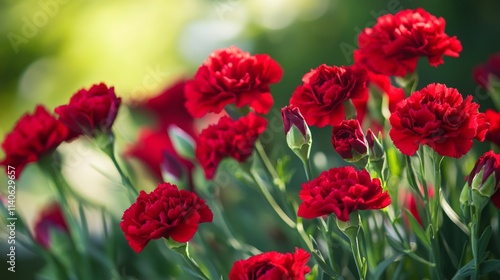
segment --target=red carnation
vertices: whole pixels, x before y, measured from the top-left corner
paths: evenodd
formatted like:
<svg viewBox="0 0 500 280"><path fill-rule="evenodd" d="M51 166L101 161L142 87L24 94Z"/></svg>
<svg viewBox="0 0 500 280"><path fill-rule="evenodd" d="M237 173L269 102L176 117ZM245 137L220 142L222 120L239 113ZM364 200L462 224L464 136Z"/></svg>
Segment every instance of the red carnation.
<svg viewBox="0 0 500 280"><path fill-rule="evenodd" d="M345 102L352 100L355 106L357 102L366 104L367 94L367 73L363 68L355 66L328 66L324 64L304 75L302 79L303 85L298 86L294 92L290 100L290 104L299 107L300 111L310 126L314 125L318 127L323 127L327 125L336 125L346 118Z"/></svg>
<svg viewBox="0 0 500 280"><path fill-rule="evenodd" d="M269 57L268 55L260 54L253 56L233 46L231 47L214 51L198 70L193 79L186 84L185 93L187 99L186 107L193 117L201 117L210 112L220 113L227 104L234 104L239 108L248 105L254 109L257 113L267 113L273 105L273 99L270 93L270 84L277 83L282 78L282 70L278 63Z"/></svg>
<svg viewBox="0 0 500 280"><path fill-rule="evenodd" d="M483 64L476 66L473 71L473 76L476 82L481 86L486 89L490 89L490 78L492 77L500 81L500 52L489 57L487 61Z"/></svg>
<svg viewBox="0 0 500 280"><path fill-rule="evenodd" d="M53 151L64 141L68 139L69 130L42 106L42 105L38 105L33 114L26 114L21 117L16 124L13 129L5 138L1 146L5 152L5 157L0 163L6 167L6 173L9 165L14 167L16 172L16 179L20 174L24 167L29 163L38 161L43 156Z"/></svg>
<svg viewBox="0 0 500 280"><path fill-rule="evenodd" d="M139 108L151 113L157 121L159 129L167 130L171 124L174 124L194 137L195 133L194 124L194 120L185 107L186 99L184 89L186 84L186 80L179 80L166 88L159 94L143 101L139 101Z"/></svg>
<svg viewBox="0 0 500 280"><path fill-rule="evenodd" d="M359 210L365 210L380 209L387 206L391 203L391 199L387 191L383 192L379 178L371 179L369 173L365 170L358 171L350 166L345 167L333 168L323 172L316 178L303 184L300 193L301 203L298 210L298 216L309 219L331 214L335 214L339 220L348 222L350 213Z"/></svg>
<svg viewBox="0 0 500 280"><path fill-rule="evenodd" d="M353 161L355 162L368 155L368 149L364 134L358 121L356 120L344 120L338 125L333 127L332 136L331 142L333 147L340 156L347 161Z"/></svg>
<svg viewBox="0 0 500 280"><path fill-rule="evenodd" d="M86 134L93 136L98 132L109 133L116 117L122 100L116 96L113 87L108 88L103 82L102 84L92 86L89 90L83 89L80 90L72 96L68 105L63 105L56 108L55 111L60 117L60 121L66 125L74 135Z"/></svg>
<svg viewBox="0 0 500 280"><path fill-rule="evenodd" d="M59 204L54 203L42 211L36 222L34 226L34 238L36 242L45 248L49 248L50 244L50 232L55 229L66 233L70 231L69 230L64 218L62 211Z"/></svg>
<svg viewBox="0 0 500 280"><path fill-rule="evenodd" d="M486 139L492 143L493 143L500 147L500 113L490 109L489 109L485 111L486 121L490 123L490 126L486 134Z"/></svg>
<svg viewBox="0 0 500 280"><path fill-rule="evenodd" d="M176 186L169 183L160 183L156 189L148 194L143 191L141 191L135 203L133 204L124 212L120 226L132 249L137 253L141 252L150 240L162 238L171 238L178 242L188 242L194 235L198 229L198 223L211 222L213 218L212 212L202 199L198 197L195 193L183 190L179 190Z"/></svg>
<svg viewBox="0 0 500 280"><path fill-rule="evenodd" d="M174 148L170 138L166 131L160 131L144 128L139 131L139 136L137 142L126 151L125 156L136 158L146 165L154 174L158 179L162 178L161 166L165 159L165 153L167 153L177 161L184 170L187 170L188 174L188 180L192 188L192 180L191 173L194 166L190 161L182 158L178 155Z"/></svg>
<svg viewBox="0 0 500 280"><path fill-rule="evenodd" d="M307 273L309 273L310 268L306 265L311 255L304 250L296 248L295 253L290 253L268 252L253 256L245 260L240 260L234 263L229 275L229 280L266 280L270 279L293 280L304 280Z"/></svg>
<svg viewBox="0 0 500 280"><path fill-rule="evenodd" d="M195 153L197 158L204 170L207 179L212 179L221 160L226 157L231 157L240 162L244 162L253 152L255 142L260 134L264 132L267 124L267 119L251 113L237 120L233 120L226 116L221 117L217 124L211 125L202 131L198 138Z"/></svg>
<svg viewBox="0 0 500 280"><path fill-rule="evenodd" d="M403 10L394 15L390 14L379 17L376 24L371 28L366 28L359 34L358 41L359 49L354 51L354 58L356 63L360 63L375 73L391 76L404 76L415 71L419 57L427 57L430 65L435 67L443 63L443 55L454 57L458 57L462 49L461 43L455 36L451 37L444 33L445 25L445 20L442 18L437 18L421 8L414 10Z"/></svg>
<svg viewBox="0 0 500 280"><path fill-rule="evenodd" d="M389 134L395 146L404 154L410 156L415 154L420 145L427 145L443 156L458 158L466 154L472 147L474 137L483 142L489 125L486 121L484 113L478 113L479 105L473 102L470 95L464 101L461 94L455 88L449 88L442 84L431 84L419 91L414 92L411 96L400 103L395 111L391 114L390 121L392 128Z"/></svg>
<svg viewBox="0 0 500 280"><path fill-rule="evenodd" d="M368 78L369 82L368 83L370 87L372 86L376 88L380 93L387 95L388 100L388 104L390 112L392 112L395 110L398 103L405 99L405 94L402 88L395 87L392 85L390 77L385 75L377 74L372 72L368 72Z"/></svg>

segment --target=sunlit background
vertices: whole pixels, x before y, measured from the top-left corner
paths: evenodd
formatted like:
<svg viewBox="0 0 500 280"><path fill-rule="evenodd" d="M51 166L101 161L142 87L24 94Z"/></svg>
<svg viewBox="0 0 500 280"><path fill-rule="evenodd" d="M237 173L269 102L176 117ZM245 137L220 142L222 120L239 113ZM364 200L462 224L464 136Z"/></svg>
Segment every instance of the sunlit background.
<svg viewBox="0 0 500 280"><path fill-rule="evenodd" d="M348 65L352 63L352 52L356 47L357 35L364 27L373 25L377 17L386 13L419 6L435 15L444 17L447 23L446 34L456 35L464 47L459 59L445 58L445 64L434 69L422 60L419 65L420 87L432 82L440 82L459 89L463 94L473 94L483 108L490 108L489 100L478 91L470 73L474 66L486 60L489 54L500 51L500 1L489 0L473 1L440 1L392 0L388 1L290 0L192 0L177 1L157 0L138 1L126 0L93 1L68 0L5 0L0 2L0 138L10 131L19 117L41 103L51 109L68 101L70 96L79 89L101 82L114 86L117 94L127 103L154 95L180 77L189 77L214 49L235 45L252 53L266 53L279 62L285 71L281 83L272 87L276 109L286 105L295 87L300 84L302 75L322 63L333 65ZM63 146L61 151L76 158L74 166L66 169L70 183L77 185L83 194L101 203L117 203L116 210L126 207L123 201L109 201L109 195L120 197L120 191L112 188L103 192L101 186L115 175L113 170L104 175L96 171L110 168L109 163L84 143L77 143L71 147ZM45 188L48 182L35 167L29 167L18 181L17 211L32 223L39 208L52 197L52 193ZM122 132L121 145L125 146L135 140L137 129L128 127L127 116L119 119L117 126ZM328 131L318 131L317 135L324 135L324 145L315 146L317 165L325 164L326 159L322 151L330 152ZM7 178L2 173L0 186L6 186ZM1 250L2 259L6 256Z"/></svg>

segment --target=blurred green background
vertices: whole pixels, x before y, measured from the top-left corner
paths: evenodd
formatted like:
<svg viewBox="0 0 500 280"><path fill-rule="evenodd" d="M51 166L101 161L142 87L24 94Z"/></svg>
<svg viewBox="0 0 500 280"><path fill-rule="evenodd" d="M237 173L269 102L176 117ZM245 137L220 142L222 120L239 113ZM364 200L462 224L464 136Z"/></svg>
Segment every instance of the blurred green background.
<svg viewBox="0 0 500 280"><path fill-rule="evenodd" d="M481 103L482 110L493 107L486 94L478 89L471 76L472 67L485 61L490 54L500 51L500 1L488 0L472 1L440 1L392 0L388 1L290 0L193 0L179 1L151 0L143 1L121 0L98 1L64 0L2 0L0 4L0 87L0 139L11 130L16 120L24 113L33 111L36 104L43 103L50 109L67 102L70 96L79 89L102 81L115 87L116 93L127 102L143 99L155 94L178 78L192 75L210 52L218 48L235 45L253 53L267 53L281 64L284 70L283 80L272 87L276 110L287 104L291 94L305 73L323 63L331 65L348 65L352 63L352 52L356 47L357 35L365 26L372 26L378 16L403 9L422 7L434 15L444 17L447 23L446 34L457 36L464 48L458 59L445 57L445 64L435 68L430 67L426 61L420 60L418 71L420 78L419 88L433 82L440 82L459 89L462 94L473 94L475 101ZM42 190L35 190L39 183L36 171L28 169L18 188L18 211L27 216L30 223L39 205L22 202L51 195ZM313 130L315 141L314 151L332 152L329 144L330 130ZM134 141L134 134L130 132L126 141ZM2 173L0 186L4 186L5 178Z"/></svg>

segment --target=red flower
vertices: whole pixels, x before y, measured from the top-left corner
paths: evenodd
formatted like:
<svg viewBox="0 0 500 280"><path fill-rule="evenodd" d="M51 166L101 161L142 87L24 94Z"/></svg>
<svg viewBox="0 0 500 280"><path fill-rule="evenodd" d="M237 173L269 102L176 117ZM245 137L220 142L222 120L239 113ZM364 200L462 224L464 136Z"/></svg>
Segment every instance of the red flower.
<svg viewBox="0 0 500 280"><path fill-rule="evenodd" d="M64 218L62 211L59 204L54 203L42 211L36 222L34 226L34 238L36 242L46 249L50 247L50 232L55 229L66 233L70 232Z"/></svg>
<svg viewBox="0 0 500 280"><path fill-rule="evenodd" d="M331 143L334 148L339 155L344 159L348 161L357 161L361 158L368 155L368 150L367 145L364 134L358 121L356 120L344 120L338 125L333 127Z"/></svg>
<svg viewBox="0 0 500 280"><path fill-rule="evenodd" d="M197 158L204 170L207 179L212 179L221 160L226 157L231 157L240 162L244 162L253 152L255 142L260 134L264 132L267 124L267 120L252 113L235 121L226 116L220 118L218 123L209 127L202 131L198 139L195 153Z"/></svg>
<svg viewBox="0 0 500 280"><path fill-rule="evenodd" d="M366 71L360 67L354 66L331 67L324 64L304 75L302 79L303 85L298 86L294 92L290 100L290 104L299 107L300 111L310 126L315 125L318 127L323 127L327 125L336 125L346 118L344 102L351 100L354 102L366 103L367 93L367 89L366 84L367 80Z"/></svg>
<svg viewBox="0 0 500 280"><path fill-rule="evenodd" d="M476 82L477 83L484 88L487 89L490 87L490 76L500 80L500 52L489 57L486 63L476 66L473 71L473 76Z"/></svg>
<svg viewBox="0 0 500 280"><path fill-rule="evenodd" d="M491 196L497 189L500 183L500 154L496 154L491 150L481 156L476 162L468 177L468 183L469 187L479 190L483 196L484 195ZM488 182L488 179L493 175L493 180Z"/></svg>
<svg viewBox="0 0 500 280"><path fill-rule="evenodd" d="M102 84L92 86L89 90L81 89L71 97L69 104L57 107L55 111L60 117L60 121L66 125L74 135L88 134L92 136L99 132L109 133L116 117L122 100L116 96L113 87L108 88L103 82Z"/></svg>
<svg viewBox="0 0 500 280"><path fill-rule="evenodd" d="M229 280L269 280L273 279L288 280L304 280L307 273L309 273L310 268L306 265L311 255L304 250L296 248L295 253L290 253L268 252L253 256L245 260L240 260L235 262L229 274Z"/></svg>
<svg viewBox="0 0 500 280"><path fill-rule="evenodd" d="M13 129L5 138L1 146L5 152L5 157L0 163L6 167L6 173L8 166L14 166L16 173L16 179L20 174L24 167L29 163L38 161L42 156L51 152L57 148L62 142L68 139L68 129L52 115L42 105L38 105L32 115L28 114L23 115L18 121Z"/></svg>
<svg viewBox="0 0 500 280"><path fill-rule="evenodd" d="M349 213L359 210L365 210L380 209L387 206L391 203L391 199L388 193L383 191L379 178L371 179L369 173L365 170L358 171L350 166L346 167L333 168L326 171L322 172L319 177L303 184L300 193L301 203L298 210L298 216L308 219L319 217L333 213L342 221L349 221Z"/></svg>
<svg viewBox="0 0 500 280"><path fill-rule="evenodd" d="M458 57L462 49L461 43L455 36L451 37L444 33L445 25L445 20L442 18L437 18L420 8L413 10L403 10L394 15L390 14L385 15L378 18L377 22L373 28L366 28L359 34L358 41L359 49L354 51L354 58L356 63L360 63L375 73L393 76L404 76L415 71L419 57L427 57L430 65L435 67L443 63L443 55L454 57Z"/></svg>
<svg viewBox="0 0 500 280"><path fill-rule="evenodd" d="M198 70L193 79L186 85L185 92L187 100L186 107L193 117L201 117L209 112L213 112L217 113L221 112L226 105L234 103L238 108L248 105L254 109L257 113L267 113L273 105L273 99L270 93L270 84L276 83L282 78L282 70L278 63L272 59L268 55L260 54L253 56L233 46L232 47L214 51Z"/></svg>
<svg viewBox="0 0 500 280"><path fill-rule="evenodd" d="M182 129L192 136L194 137L195 133L194 128L194 120L185 107L186 99L184 92L186 81L184 80L180 80L163 90L160 94L143 101L139 103L139 108L152 113L158 122L158 127L163 130L166 130L172 124L174 124Z"/></svg>
<svg viewBox="0 0 500 280"><path fill-rule="evenodd" d="M160 183L156 189L147 195L144 191L141 191L135 203L133 204L124 212L120 226L132 249L137 253L141 252L150 240L162 238L171 238L178 242L187 242L192 238L198 229L198 223L211 222L213 218L212 212L202 199L198 197L195 193L183 190L179 190L176 186L169 183Z"/></svg>
<svg viewBox="0 0 500 280"><path fill-rule="evenodd" d="M498 146L500 146L500 113L490 109L489 109L485 111L486 121L490 123L490 126L486 134L486 139L491 142L497 145Z"/></svg>
<svg viewBox="0 0 500 280"><path fill-rule="evenodd" d="M178 161L184 170L188 170L188 179L190 184L192 184L192 180L191 173L194 166L190 161L182 158L178 155L173 146L167 131L159 131L146 128L140 130L137 142L126 151L125 155L128 157L132 157L138 159L143 163L156 175L157 179L162 179L161 165L164 161L165 153L168 153Z"/></svg>
<svg viewBox="0 0 500 280"><path fill-rule="evenodd" d="M464 101L461 94L455 88L449 88L442 84L431 84L421 90L414 92L411 96L400 103L395 111L391 114L390 121L392 127L390 134L395 146L404 154L410 156L415 154L420 144L429 146L441 155L458 158L464 155L471 149L474 137L483 142L489 125L486 121L484 113L478 113L479 105L473 102L470 95Z"/></svg>
<svg viewBox="0 0 500 280"><path fill-rule="evenodd" d="M379 91L386 94L389 102L389 109L392 113L396 108L398 103L405 99L405 94L402 88L395 87L392 85L390 77L385 75L377 74L372 72L368 72L369 86L373 86Z"/></svg>

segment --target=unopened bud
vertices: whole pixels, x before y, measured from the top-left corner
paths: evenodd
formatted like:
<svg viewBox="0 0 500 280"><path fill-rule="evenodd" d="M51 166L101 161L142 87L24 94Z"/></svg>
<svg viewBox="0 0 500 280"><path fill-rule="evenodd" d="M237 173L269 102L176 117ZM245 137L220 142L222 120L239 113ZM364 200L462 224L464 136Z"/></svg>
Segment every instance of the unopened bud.
<svg viewBox="0 0 500 280"><path fill-rule="evenodd" d="M285 107L281 109L281 113L284 126L284 131L286 136L286 140L288 145L297 155L297 156L303 160L307 160L309 158L312 141L311 133L309 128L307 124L298 107L291 105Z"/></svg>

